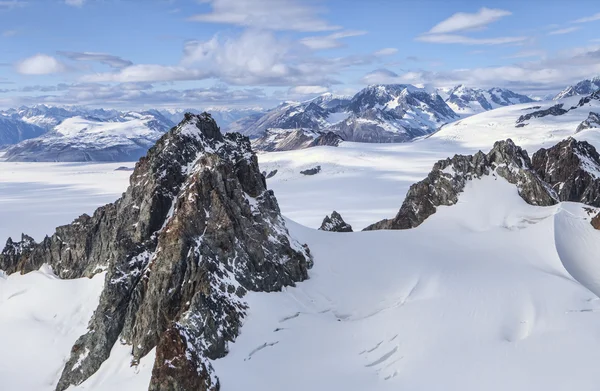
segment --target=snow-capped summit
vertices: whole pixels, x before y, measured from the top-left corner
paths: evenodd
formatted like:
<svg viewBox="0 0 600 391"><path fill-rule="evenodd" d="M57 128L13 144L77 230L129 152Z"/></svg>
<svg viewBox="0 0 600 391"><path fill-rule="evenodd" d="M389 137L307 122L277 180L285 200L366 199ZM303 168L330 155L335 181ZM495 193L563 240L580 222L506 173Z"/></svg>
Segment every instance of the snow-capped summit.
<svg viewBox="0 0 600 391"><path fill-rule="evenodd" d="M587 95L592 93L600 89L600 75L593 78L581 81L575 85L567 87L556 95L553 99L557 100L577 95Z"/></svg>
<svg viewBox="0 0 600 391"><path fill-rule="evenodd" d="M352 98L352 96L334 94L329 92L321 95L317 97L312 99L311 101L324 109L336 109L347 105Z"/></svg>
<svg viewBox="0 0 600 391"><path fill-rule="evenodd" d="M494 108L516 104L532 102L531 98L514 92L510 90L501 88L493 88L486 90L475 88L470 88L463 85L460 85L444 91L446 95L445 102L457 113L463 115L470 115L494 109Z"/></svg>
<svg viewBox="0 0 600 391"><path fill-rule="evenodd" d="M394 84L390 85L371 85L360 91L353 97L348 106L349 117L330 127L330 129L340 135L344 140L366 142L405 142L432 133L442 125L459 118L437 93L431 93L425 89L403 84Z"/></svg>

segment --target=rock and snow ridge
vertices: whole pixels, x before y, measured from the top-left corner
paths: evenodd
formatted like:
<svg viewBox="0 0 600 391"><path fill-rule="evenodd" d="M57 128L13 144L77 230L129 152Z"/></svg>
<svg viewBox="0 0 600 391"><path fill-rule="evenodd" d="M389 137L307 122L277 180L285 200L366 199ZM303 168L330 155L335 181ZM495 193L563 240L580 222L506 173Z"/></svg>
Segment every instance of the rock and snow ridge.
<svg viewBox="0 0 600 391"><path fill-rule="evenodd" d="M445 102L458 114L467 116L486 111L492 110L498 107L507 106L517 104L533 102L534 100L524 95L518 94L507 89L499 88L493 88L486 90L475 88L470 88L462 85L446 90L440 91L440 95L446 95Z"/></svg>
<svg viewBox="0 0 600 391"><path fill-rule="evenodd" d="M127 190L116 202L100 208L91 216L83 215L71 224L57 228L56 233L36 245L24 236L24 243L9 242L0 259L0 268L10 273L33 271L46 264L61 278L71 279L106 272L105 286L87 332L76 341L56 387L58 391L83 383L98 370L116 344L127 344L136 362L155 349L156 355L149 390L219 390L219 381L210 362L227 354L227 344L235 339L247 310L244 298L247 291L275 291L305 279L312 260L308 248L290 237L272 191L267 190L248 138L236 133L223 135L210 115L186 114L185 119L162 137L136 165Z"/></svg>
<svg viewBox="0 0 600 391"><path fill-rule="evenodd" d="M547 184L542 181L534 171L527 152L514 144L512 140L496 142L492 150L486 154L480 151L474 155L465 156L459 155L436 162L432 170L425 179L411 186L399 211L394 218L380 221L365 228L365 230L394 229L410 229L420 225L442 205L450 206L458 203L458 196L464 189L468 181L490 175L502 177L512 184L516 185L520 196L529 204L543 206L553 205L557 203L557 197Z"/></svg>
<svg viewBox="0 0 600 391"><path fill-rule="evenodd" d="M558 100L578 95L588 95L600 90L600 75L591 79L586 79L580 82L573 86L569 86L557 94L553 99Z"/></svg>
<svg viewBox="0 0 600 391"><path fill-rule="evenodd" d="M600 207L600 156L594 147L586 142L569 138L548 149L542 148L530 159L526 151L515 145L511 139L496 142L492 150L486 154L480 151L474 155L458 155L435 163L427 178L411 186L399 211L394 218L380 221L365 228L365 230L394 229L410 229L418 226L437 211L438 206L448 206L456 204L468 181L487 176L498 176L515 185L521 198L530 205L543 206L551 206L564 201L581 203L595 207Z"/></svg>

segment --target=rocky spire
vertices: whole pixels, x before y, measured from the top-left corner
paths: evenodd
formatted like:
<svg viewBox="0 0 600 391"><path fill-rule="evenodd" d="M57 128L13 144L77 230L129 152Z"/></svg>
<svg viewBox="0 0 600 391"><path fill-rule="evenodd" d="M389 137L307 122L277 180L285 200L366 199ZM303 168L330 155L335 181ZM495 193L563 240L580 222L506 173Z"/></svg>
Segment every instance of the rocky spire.
<svg viewBox="0 0 600 391"><path fill-rule="evenodd" d="M76 341L56 388L60 391L81 383L91 376L109 356L112 346L118 341L131 345L136 362L156 347L156 357L149 390L219 390L218 379L209 362L227 354L227 343L235 339L247 308L244 298L246 291L278 291L283 287L305 279L312 260L307 247L290 238L272 190L268 190L248 138L236 133L223 135L209 114L186 114L183 121L163 136L136 165L127 190L118 201L100 208L91 216L83 215L69 225L57 228L56 233L17 257L0 254L0 265L8 264L11 271L29 272L48 262L60 278L76 278L106 271L105 286L87 332Z"/></svg>
<svg viewBox="0 0 600 391"><path fill-rule="evenodd" d="M454 205L458 200L458 195L463 191L467 181L485 175L496 174L517 186L520 196L529 204L542 206L551 205L557 203L556 196L549 186L541 180L532 169L532 164L526 151L514 144L511 139L495 142L491 151L487 155L480 151L473 155L456 155L452 158L438 161L425 179L411 186L397 215L392 219L383 220L369 226L364 230L391 229L407 229L416 227L437 211L437 206L444 205Z"/></svg>
<svg viewBox="0 0 600 391"><path fill-rule="evenodd" d="M331 215L325 217L319 229L320 230L332 232L353 232L352 226L346 223L338 212L333 211Z"/></svg>

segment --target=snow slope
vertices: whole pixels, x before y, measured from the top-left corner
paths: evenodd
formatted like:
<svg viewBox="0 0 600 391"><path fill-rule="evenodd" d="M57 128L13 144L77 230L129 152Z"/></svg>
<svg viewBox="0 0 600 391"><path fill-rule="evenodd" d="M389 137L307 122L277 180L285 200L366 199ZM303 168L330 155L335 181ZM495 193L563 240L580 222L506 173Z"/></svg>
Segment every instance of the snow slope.
<svg viewBox="0 0 600 391"><path fill-rule="evenodd" d="M582 97L576 96L558 101L536 102L503 107L466 118L444 126L429 138L447 142L457 143L464 147L472 149L488 149L492 146L494 141L509 138L532 153L541 147L553 145L570 136L598 145L598 137L595 131L586 131L575 134L578 126L583 121L588 118L590 111L600 111L600 101L594 100L584 106L569 110L566 114L558 116L549 115L517 123L518 118L529 113L547 109L558 104L562 104L565 110L577 105Z"/></svg>
<svg viewBox="0 0 600 391"><path fill-rule="evenodd" d="M600 356L599 315L581 310L600 309L600 304L588 290L573 281L565 271L553 247L555 207L541 208L527 205L519 197L515 188L503 180L486 177L469 184L458 205L442 208L421 226L413 230L346 234L324 233L289 223L295 236L309 244L316 261L309 280L280 294L252 294L250 301L251 312L236 343L231 345L229 355L213 364L221 377L223 389L350 390L436 390L443 389L472 390L559 390L570 389L591 390L596 387L595 368Z"/></svg>
<svg viewBox="0 0 600 391"><path fill-rule="evenodd" d="M53 390L64 364L76 339L86 330L88 322L97 305L104 281L104 273L97 275L92 279L59 280L48 267L25 275L16 275L7 276L0 272L0 344L0 389L8 391L29 390L34 391Z"/></svg>

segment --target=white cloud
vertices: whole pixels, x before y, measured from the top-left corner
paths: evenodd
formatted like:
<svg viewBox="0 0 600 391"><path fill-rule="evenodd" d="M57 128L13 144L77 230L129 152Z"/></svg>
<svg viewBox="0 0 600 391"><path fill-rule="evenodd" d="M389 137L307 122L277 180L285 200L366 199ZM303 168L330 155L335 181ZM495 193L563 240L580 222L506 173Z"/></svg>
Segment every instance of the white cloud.
<svg viewBox="0 0 600 391"><path fill-rule="evenodd" d="M27 1L13 0L3 0L5 1L0 0L0 11L3 10L7 10L23 7L29 4Z"/></svg>
<svg viewBox="0 0 600 391"><path fill-rule="evenodd" d="M405 83L431 85L438 87L446 87L461 84L485 88L494 87L502 87L511 88L520 92L555 92L577 81L600 74L600 46L586 48L577 48L561 54L553 58L524 62L507 66L471 68L434 72L422 70L410 70L400 74L384 69L376 70L364 76L362 80L366 84L379 83Z"/></svg>
<svg viewBox="0 0 600 391"><path fill-rule="evenodd" d="M18 73L29 75L43 75L63 72L67 70L66 66L55 58L44 54L38 54L25 59L15 64L15 68Z"/></svg>
<svg viewBox="0 0 600 391"><path fill-rule="evenodd" d="M216 36L206 41L190 41L185 44L182 58L179 64L170 66L148 64L144 65L134 65L123 68L116 72L109 72L86 75L82 80L88 82L143 82L185 80L216 79L233 85L304 86L309 85L328 86L339 82L332 77L347 68L364 65L379 61L379 56L372 54L364 54L329 58L319 57L298 42L277 38L272 32L247 30L238 36L228 37Z"/></svg>
<svg viewBox="0 0 600 391"><path fill-rule="evenodd" d="M548 35L561 35L570 33L576 31L580 29L580 27L567 27L569 28L557 29L559 30L554 30L548 33Z"/></svg>
<svg viewBox="0 0 600 391"><path fill-rule="evenodd" d="M5 99L0 98L0 105L8 107L43 103L58 105L78 105L99 106L105 108L121 108L132 109L146 107L184 107L188 106L201 107L216 106L239 107L257 107L259 103L269 107L279 103L274 99L266 94L262 89L252 88L231 89L225 86L217 86L205 88L177 89L160 89L151 84L145 83L125 83L113 85L94 83L77 83L40 86L27 86L18 91L29 93L27 96L15 96ZM31 95L37 91L38 95ZM9 90L13 92L17 90Z"/></svg>
<svg viewBox="0 0 600 391"><path fill-rule="evenodd" d="M85 82L115 82L126 83L137 82L166 81L197 80L210 77L210 74L197 69L191 69L180 66L167 66L151 64L140 64L130 66L122 69L116 73L99 73L87 75L81 79Z"/></svg>
<svg viewBox="0 0 600 391"><path fill-rule="evenodd" d="M434 34L432 35L426 34L417 37L416 40L423 42L433 43L452 44L477 45L489 45L512 44L522 43L530 38L522 36L512 37L479 38L474 38L461 35L447 34Z"/></svg>
<svg viewBox="0 0 600 391"><path fill-rule="evenodd" d="M65 0L65 4L72 6L79 7L83 6L85 0Z"/></svg>
<svg viewBox="0 0 600 391"><path fill-rule="evenodd" d="M59 51L58 54L65 57L75 61L92 61L101 63L109 66L115 68L121 68L132 65L134 64L131 61L123 59L120 57L104 53L84 52L77 52Z"/></svg>
<svg viewBox="0 0 600 391"><path fill-rule="evenodd" d="M298 86L290 88L289 92L292 94L303 95L309 95L322 94L329 91L329 88L321 86Z"/></svg>
<svg viewBox="0 0 600 391"><path fill-rule="evenodd" d="M454 14L447 19L439 23L429 30L428 34L445 34L463 31L481 29L503 17L511 15L511 12L499 9L481 8L477 13L468 13L460 12Z"/></svg>
<svg viewBox="0 0 600 391"><path fill-rule="evenodd" d="M597 13L588 17L581 18L573 21L573 23L586 23L600 20L600 13Z"/></svg>
<svg viewBox="0 0 600 391"><path fill-rule="evenodd" d="M397 48L384 48L379 50L374 53L377 56L386 56L395 54L399 51L398 50Z"/></svg>
<svg viewBox="0 0 600 391"><path fill-rule="evenodd" d="M342 28L330 24L319 16L320 10L300 0L202 0L202 2L210 4L212 12L194 15L188 19L192 21L228 24L270 30L293 31L312 32L336 30Z"/></svg>
<svg viewBox="0 0 600 391"><path fill-rule="evenodd" d="M319 36L307 37L300 40L302 44L313 50L320 50L337 48L345 46L339 40L344 38L351 37L360 36L368 33L365 31L354 31L350 30L348 31L344 31L338 32L325 36Z"/></svg>
<svg viewBox="0 0 600 391"><path fill-rule="evenodd" d="M542 50L524 50L516 52L512 55L505 57L506 58L521 58L540 57L544 57L546 56L546 52Z"/></svg>
<svg viewBox="0 0 600 391"><path fill-rule="evenodd" d="M17 34L17 30L5 30L7 31L3 31L0 35L5 38L15 36Z"/></svg>

